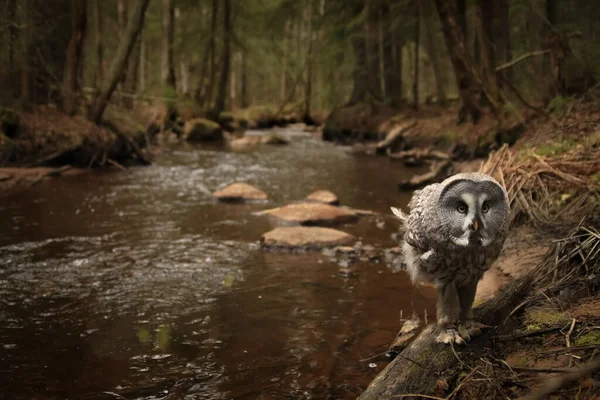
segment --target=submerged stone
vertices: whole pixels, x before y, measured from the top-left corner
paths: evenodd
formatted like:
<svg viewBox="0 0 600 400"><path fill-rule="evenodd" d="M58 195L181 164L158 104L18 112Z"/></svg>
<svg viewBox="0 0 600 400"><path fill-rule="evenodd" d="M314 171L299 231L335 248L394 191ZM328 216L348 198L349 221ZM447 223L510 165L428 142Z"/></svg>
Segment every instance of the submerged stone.
<svg viewBox="0 0 600 400"><path fill-rule="evenodd" d="M290 204L285 206L263 211L259 214L265 214L287 223L303 225L329 225L350 222L355 222L360 217L357 213L350 209L341 208L326 204L318 203L300 203L298 204Z"/></svg>
<svg viewBox="0 0 600 400"><path fill-rule="evenodd" d="M326 190L318 190L308 195L306 199L311 201L323 203L333 205L339 204L339 199L335 194L330 191Z"/></svg>
<svg viewBox="0 0 600 400"><path fill-rule="evenodd" d="M355 237L347 233L335 229L319 227L279 227L264 234L261 238L261 245L265 248L288 249L319 250L325 248L339 246L348 246L355 242Z"/></svg>
<svg viewBox="0 0 600 400"><path fill-rule="evenodd" d="M241 202L248 201L267 200L267 194L251 185L244 183L235 183L213 193L213 196L219 200L225 202Z"/></svg>

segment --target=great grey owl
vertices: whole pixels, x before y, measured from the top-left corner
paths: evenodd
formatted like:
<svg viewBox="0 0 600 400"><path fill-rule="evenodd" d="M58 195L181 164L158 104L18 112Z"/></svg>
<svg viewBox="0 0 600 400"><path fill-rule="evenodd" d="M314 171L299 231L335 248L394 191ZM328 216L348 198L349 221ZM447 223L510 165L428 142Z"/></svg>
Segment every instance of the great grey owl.
<svg viewBox="0 0 600 400"><path fill-rule="evenodd" d="M472 322L472 307L478 283L484 273L498 257L508 233L510 207L506 190L490 176L480 173L462 173L450 177L441 183L433 184L415 192L409 204L410 214L406 215L392 206L392 211L403 221L405 230L402 247L408 271L413 282L429 281L438 289L437 320L440 330L437 342L463 344L479 331Z"/></svg>

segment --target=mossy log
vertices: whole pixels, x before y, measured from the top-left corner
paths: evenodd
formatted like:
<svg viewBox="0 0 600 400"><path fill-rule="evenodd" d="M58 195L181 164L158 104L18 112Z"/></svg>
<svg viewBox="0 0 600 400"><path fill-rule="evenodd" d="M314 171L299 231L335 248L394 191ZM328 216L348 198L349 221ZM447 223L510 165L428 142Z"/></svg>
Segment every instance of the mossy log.
<svg viewBox="0 0 600 400"><path fill-rule="evenodd" d="M453 347L449 345L436 342L437 331L436 326L432 324L425 328L423 332L407 347L375 378L361 395L358 400L378 400L389 399L395 396L411 394L417 399L420 395L442 397L448 394L448 383L454 382L461 371L464 364L468 364L471 360L478 359L495 334L494 329L489 329L466 345ZM515 307L520 303L530 290L533 282L533 273L512 282L506 288L474 310L475 320L489 326L497 326L502 324L507 318Z"/></svg>

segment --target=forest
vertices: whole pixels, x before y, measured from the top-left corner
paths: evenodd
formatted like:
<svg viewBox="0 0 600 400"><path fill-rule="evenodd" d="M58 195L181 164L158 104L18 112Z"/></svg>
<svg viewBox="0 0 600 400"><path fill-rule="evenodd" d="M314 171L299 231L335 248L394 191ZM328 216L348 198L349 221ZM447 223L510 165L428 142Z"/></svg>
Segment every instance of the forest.
<svg viewBox="0 0 600 400"><path fill-rule="evenodd" d="M580 0L0 0L0 271L0 397L20 399L363 399L597 399L600 380L600 65L600 9L596 2ZM485 173L506 191L508 236L499 257L475 286L474 315L480 333L465 345L441 343L435 338L436 290L432 285L416 285L408 278L404 216L422 189L459 173Z"/></svg>

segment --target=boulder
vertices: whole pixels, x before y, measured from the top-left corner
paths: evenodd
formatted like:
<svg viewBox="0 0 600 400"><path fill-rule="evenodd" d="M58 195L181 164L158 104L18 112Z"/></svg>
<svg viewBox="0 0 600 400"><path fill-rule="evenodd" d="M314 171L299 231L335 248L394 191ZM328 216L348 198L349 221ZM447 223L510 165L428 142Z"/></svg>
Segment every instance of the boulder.
<svg viewBox="0 0 600 400"><path fill-rule="evenodd" d="M308 195L306 199L310 201L328 204L335 205L339 204L339 200L337 196L330 191L326 190L318 190Z"/></svg>
<svg viewBox="0 0 600 400"><path fill-rule="evenodd" d="M220 140L223 138L223 134L220 125L216 122L201 118L197 118L186 121L184 128L184 138L188 141L194 142L201 141L211 141Z"/></svg>
<svg viewBox="0 0 600 400"><path fill-rule="evenodd" d="M248 184L244 183L235 183L228 186L213 193L213 196L219 200L225 202L240 202L249 201L266 200L267 196L264 192Z"/></svg>
<svg viewBox="0 0 600 400"><path fill-rule="evenodd" d="M252 149L260 144L261 144L261 138L258 136L245 136L237 138L231 139L228 143L228 145L232 150L237 151L242 151Z"/></svg>
<svg viewBox="0 0 600 400"><path fill-rule="evenodd" d="M290 204L285 206L263 211L259 214L265 214L287 223L303 225L329 225L347 222L355 222L360 216L352 210L341 208L326 204L318 203L300 203L298 204Z"/></svg>
<svg viewBox="0 0 600 400"><path fill-rule="evenodd" d="M327 247L344 246L350 245L356 241L355 237L351 235L341 231L329 228L315 227L279 227L264 234L261 238L261 244L263 248L278 249L286 249L291 250L295 249L314 250L319 250Z"/></svg>
<svg viewBox="0 0 600 400"><path fill-rule="evenodd" d="M261 143L269 145L285 145L289 144L289 140L282 136L283 135L275 134L270 134L263 136L261 139Z"/></svg>

